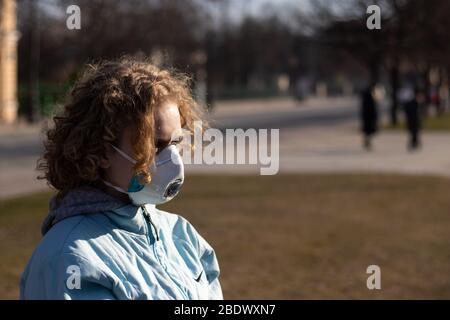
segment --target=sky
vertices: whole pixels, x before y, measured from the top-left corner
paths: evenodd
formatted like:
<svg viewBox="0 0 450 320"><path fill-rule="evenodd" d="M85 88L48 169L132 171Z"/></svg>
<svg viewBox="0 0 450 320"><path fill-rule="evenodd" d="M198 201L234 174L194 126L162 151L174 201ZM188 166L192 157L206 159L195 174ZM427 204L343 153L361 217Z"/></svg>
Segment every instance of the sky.
<svg viewBox="0 0 450 320"><path fill-rule="evenodd" d="M310 2L315 0L223 0L229 4L229 10L228 14L230 19L234 22L238 22L247 15L258 16L268 12L269 11L276 11L278 15L282 16L286 14L287 15L292 12L292 9L300 8L304 12L311 10ZM45 9L49 13L57 16L61 16L65 14L65 12L61 12L59 7L56 4L57 1L53 0L40 0L40 3ZM198 3L207 5L213 13L219 16L227 14L223 12L223 7L210 0L196 0ZM77 4L77 0L73 0L73 4Z"/></svg>
<svg viewBox="0 0 450 320"><path fill-rule="evenodd" d="M223 0L228 6L220 5L221 1L196 0L201 4L205 4L216 19L214 20L220 25L220 21L225 20L238 24L245 16L259 16L276 12L279 17L289 20L291 14L297 10L295 9L301 9L304 13L312 10L311 9L310 2L315 0Z"/></svg>

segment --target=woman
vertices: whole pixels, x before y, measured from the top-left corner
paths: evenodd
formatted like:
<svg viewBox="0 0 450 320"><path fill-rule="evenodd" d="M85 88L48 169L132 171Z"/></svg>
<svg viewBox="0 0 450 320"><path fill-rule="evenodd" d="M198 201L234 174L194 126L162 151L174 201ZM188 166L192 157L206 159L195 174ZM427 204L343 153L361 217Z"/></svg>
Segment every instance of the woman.
<svg viewBox="0 0 450 320"><path fill-rule="evenodd" d="M73 89L68 102L60 115L54 117L54 126L47 131L44 154L38 164L49 184L58 191L50 203L50 212L42 227L43 238L35 250L21 278L20 292L22 299L222 299L218 262L214 251L187 220L179 216L156 209L155 205L169 201L177 194L184 180L183 164L176 145L182 140L181 129L193 130L193 123L198 117L197 106L190 94L187 77L160 69L150 64L124 58L116 62L108 62L88 67Z"/></svg>

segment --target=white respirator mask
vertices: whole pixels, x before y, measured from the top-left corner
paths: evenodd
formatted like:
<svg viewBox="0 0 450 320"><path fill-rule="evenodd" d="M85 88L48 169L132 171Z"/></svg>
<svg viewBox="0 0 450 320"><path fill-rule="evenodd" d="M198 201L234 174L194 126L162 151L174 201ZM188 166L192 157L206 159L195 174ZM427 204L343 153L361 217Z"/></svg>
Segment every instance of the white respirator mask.
<svg viewBox="0 0 450 320"><path fill-rule="evenodd" d="M134 205L139 206L147 204L161 204L169 201L177 195L184 181L184 167L180 153L175 145L169 145L158 153L155 157L154 163L148 168L151 175L151 181L144 185L140 183L139 175L134 175L131 180L127 191L108 182L103 180L105 184L120 192L127 194ZM111 145L120 155L135 165L137 161L121 150L113 145Z"/></svg>

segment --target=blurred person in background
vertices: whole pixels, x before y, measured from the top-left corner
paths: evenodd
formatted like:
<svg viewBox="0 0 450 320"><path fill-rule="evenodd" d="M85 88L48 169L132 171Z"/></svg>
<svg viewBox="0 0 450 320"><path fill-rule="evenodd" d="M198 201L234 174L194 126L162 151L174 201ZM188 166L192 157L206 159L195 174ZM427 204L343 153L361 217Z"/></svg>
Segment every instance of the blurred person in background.
<svg viewBox="0 0 450 320"><path fill-rule="evenodd" d="M371 83L361 94L361 108L360 112L361 124L361 128L363 135L363 147L367 150L372 150L372 138L374 134L378 131L378 116L377 103L374 96L375 84Z"/></svg>
<svg viewBox="0 0 450 320"><path fill-rule="evenodd" d="M414 90L414 94L412 98L404 105L404 109L406 122L406 126L409 133L410 138L408 144L408 149L412 151L417 150L421 146L420 135L422 113L423 109L423 105L426 99L424 92L420 88L416 87Z"/></svg>

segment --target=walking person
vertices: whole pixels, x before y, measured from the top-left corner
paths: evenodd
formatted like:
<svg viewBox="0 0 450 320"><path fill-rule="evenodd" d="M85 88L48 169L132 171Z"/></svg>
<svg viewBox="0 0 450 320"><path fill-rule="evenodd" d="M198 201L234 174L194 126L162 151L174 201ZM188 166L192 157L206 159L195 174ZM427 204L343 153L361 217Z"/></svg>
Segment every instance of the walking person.
<svg viewBox="0 0 450 320"><path fill-rule="evenodd" d="M374 134L378 131L378 116L377 103L374 97L374 91L375 85L371 84L362 92L361 99L361 108L360 112L361 122L361 128L363 135L363 147L367 150L372 150L372 138Z"/></svg>
<svg viewBox="0 0 450 320"><path fill-rule="evenodd" d="M414 95L411 100L404 105L404 109L406 122L406 125L409 135L408 149L411 151L417 150L421 145L420 137L421 123L423 105L425 101L425 96L423 92L418 87L414 91Z"/></svg>

